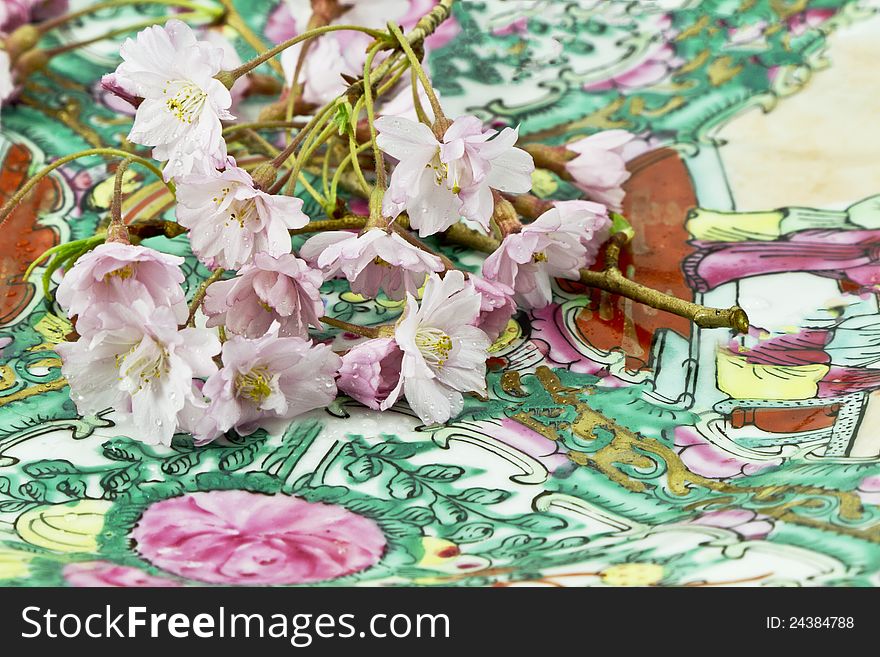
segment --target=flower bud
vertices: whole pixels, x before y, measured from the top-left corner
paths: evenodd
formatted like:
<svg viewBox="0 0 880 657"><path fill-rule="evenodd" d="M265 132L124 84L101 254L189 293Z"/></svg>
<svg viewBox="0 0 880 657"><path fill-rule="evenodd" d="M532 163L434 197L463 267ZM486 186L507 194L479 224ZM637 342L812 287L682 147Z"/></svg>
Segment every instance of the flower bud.
<svg viewBox="0 0 880 657"><path fill-rule="evenodd" d="M22 54L14 64L15 77L19 83L23 82L29 75L46 67L50 59L46 51L39 49L32 49Z"/></svg>
<svg viewBox="0 0 880 657"><path fill-rule="evenodd" d="M39 41L41 35L38 29L33 25L27 24L21 26L12 32L6 39L5 43L6 49L11 61L15 62L22 54L34 48Z"/></svg>
<svg viewBox="0 0 880 657"><path fill-rule="evenodd" d="M254 182L256 188L263 191L267 191L276 181L277 171L273 164L267 162L259 165L251 171L251 176Z"/></svg>

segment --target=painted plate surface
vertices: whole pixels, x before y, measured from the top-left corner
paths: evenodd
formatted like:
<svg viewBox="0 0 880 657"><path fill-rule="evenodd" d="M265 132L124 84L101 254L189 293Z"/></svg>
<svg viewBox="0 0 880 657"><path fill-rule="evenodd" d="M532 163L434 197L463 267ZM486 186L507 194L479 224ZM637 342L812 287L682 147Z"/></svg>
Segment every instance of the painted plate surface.
<svg viewBox="0 0 880 657"><path fill-rule="evenodd" d="M109 204L108 164L99 158L78 161L46 179L15 213L0 243L0 430L0 583L8 585L420 585L501 586L686 585L875 585L880 583L880 268L880 187L876 177L880 106L875 63L880 57L880 20L873 2L768 0L520 1L463 2L430 64L450 114L469 113L519 126L522 133L558 142L614 126L637 132L625 210L638 235L625 264L634 279L707 305L745 307L753 323L747 336L695 328L684 320L569 283L558 286L557 304L532 315L519 314L491 350L489 401L470 400L458 422L427 432L403 404L382 416L347 401L298 419L281 435L235 438L198 449L183 435L169 449L144 446L117 432L111 413L79 418L62 385L54 347L69 329L55 305L41 297L41 269L23 281L27 263L49 246L91 234ZM19 106L4 111L0 140L0 196L7 198L43 162L91 145L118 144L130 121L108 107L95 82L114 65L113 47L101 46L65 59L25 88ZM365 301L331 285L332 315L393 320L399 304ZM128 183L127 215L168 212L168 204L153 181L134 173ZM78 25L60 39L78 39L126 19L121 9ZM572 198L573 190L538 171L536 188L543 197ZM189 286L205 275L179 240L155 242L157 248L187 255ZM265 29L267 2L238 1L257 33ZM477 264L460 252L449 250L465 266Z"/></svg>

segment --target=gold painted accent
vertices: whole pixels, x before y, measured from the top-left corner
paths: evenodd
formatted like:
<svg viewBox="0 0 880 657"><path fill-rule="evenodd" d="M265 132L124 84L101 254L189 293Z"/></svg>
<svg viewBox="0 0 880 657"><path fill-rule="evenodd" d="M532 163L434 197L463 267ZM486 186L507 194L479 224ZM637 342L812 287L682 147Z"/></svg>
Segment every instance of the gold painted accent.
<svg viewBox="0 0 880 657"><path fill-rule="evenodd" d="M711 62L707 68L707 74L711 85L716 87L721 85L737 76L743 69L742 65L733 66L731 57L727 56L723 56Z"/></svg>
<svg viewBox="0 0 880 657"><path fill-rule="evenodd" d="M66 341L66 336L74 330L73 324L65 318L57 316L51 313L47 313L35 324L35 330L46 339L49 344L59 344ZM37 351L37 346L30 350Z"/></svg>
<svg viewBox="0 0 880 657"><path fill-rule="evenodd" d="M711 56L711 51L708 49L702 51L676 70L673 74L673 77L681 76L692 72L704 66L709 60Z"/></svg>
<svg viewBox="0 0 880 657"><path fill-rule="evenodd" d="M709 26L712 18L708 13L702 16L690 26L682 30L675 38L676 41L685 41L690 38L697 35Z"/></svg>
<svg viewBox="0 0 880 657"><path fill-rule="evenodd" d="M48 392L63 389L68 383L65 377L53 381L26 388L9 395L0 397L0 407L10 403Z"/></svg>
<svg viewBox="0 0 880 657"><path fill-rule="evenodd" d="M8 365L0 365L0 391L6 390L12 387L15 383L17 379L14 369Z"/></svg>
<svg viewBox="0 0 880 657"><path fill-rule="evenodd" d="M591 454L573 449L567 453L568 458L578 465L595 468L614 482L633 492L647 491L647 484L633 479L621 469L621 465L649 469L660 463L665 464L667 486L674 495L685 496L695 486L703 487L721 495L689 505L688 510L710 505L714 511L740 507L734 496L751 495L753 502L768 504L756 510L762 514L782 521L851 536L880 544L880 522L863 529L849 525L825 522L794 512L798 508L814 508L825 503L820 498L835 498L841 519L854 523L864 517L864 507L859 496L852 492L806 485L788 484L776 486L742 486L737 483L710 479L691 472L675 451L656 440L633 432L591 408L588 403L581 401L571 388L564 387L556 375L545 365L536 370L536 377L556 403L575 407L579 419L572 425L578 427L580 435L599 427L611 432L613 436L611 443ZM511 418L547 437L548 428L532 417L520 413Z"/></svg>

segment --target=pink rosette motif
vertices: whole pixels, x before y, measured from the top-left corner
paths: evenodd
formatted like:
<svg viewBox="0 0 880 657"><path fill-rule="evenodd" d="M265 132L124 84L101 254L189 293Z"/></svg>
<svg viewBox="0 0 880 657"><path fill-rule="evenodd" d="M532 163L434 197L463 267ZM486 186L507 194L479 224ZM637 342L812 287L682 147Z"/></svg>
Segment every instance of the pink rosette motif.
<svg viewBox="0 0 880 657"><path fill-rule="evenodd" d="M182 585L172 580L151 575L137 568L100 561L98 562L72 563L65 566L61 573L69 586L78 587L178 587Z"/></svg>
<svg viewBox="0 0 880 657"><path fill-rule="evenodd" d="M154 565L178 576L207 583L231 585L303 584L333 579L361 571L378 563L386 546L385 536L375 522L336 505L308 502L296 497L281 495L268 496L241 490L227 490L192 493L158 502L148 507L132 532L139 553Z"/></svg>

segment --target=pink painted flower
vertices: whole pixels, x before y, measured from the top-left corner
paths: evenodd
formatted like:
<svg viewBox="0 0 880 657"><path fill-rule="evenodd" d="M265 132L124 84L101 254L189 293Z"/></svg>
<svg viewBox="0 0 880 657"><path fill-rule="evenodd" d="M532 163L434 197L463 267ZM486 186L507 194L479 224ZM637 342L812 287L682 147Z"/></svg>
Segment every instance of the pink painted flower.
<svg viewBox="0 0 880 657"><path fill-rule="evenodd" d="M220 266L229 269L237 269L251 261L256 253L264 252L274 256L280 256L291 252L289 229L300 228L306 225L310 219L302 212L303 201L295 197L272 195L256 188L250 174L231 163L225 170L211 175L192 174L181 179L177 188L177 217L180 224L190 229L190 243L193 251L201 261L210 267Z"/></svg>
<svg viewBox="0 0 880 657"><path fill-rule="evenodd" d="M486 333L491 340L497 339L507 326L509 321L516 311L516 305L513 298L514 290L510 287L502 283L490 280L471 274L468 278L468 283L481 297L480 312L475 325Z"/></svg>
<svg viewBox="0 0 880 657"><path fill-rule="evenodd" d="M745 509L728 509L719 511L709 511L688 522L692 524L722 528L734 530L748 540L757 540L764 539L774 528L772 521L767 517Z"/></svg>
<svg viewBox="0 0 880 657"><path fill-rule="evenodd" d="M389 299L400 300L407 294L415 295L424 283L427 274L445 270L441 259L411 245L398 234L374 227L360 235L345 231L330 231L316 235L305 242L299 252L302 257L325 271L327 277L341 272L349 282L352 292L371 298L375 297L381 288Z"/></svg>
<svg viewBox="0 0 880 657"><path fill-rule="evenodd" d="M334 579L362 571L378 563L386 547L385 536L375 522L337 505L307 502L299 498L285 495L264 495L241 490L227 490L192 493L154 503L147 508L132 532L138 553L155 566L181 577L213 584L236 585L272 585L313 583Z"/></svg>
<svg viewBox="0 0 880 657"><path fill-rule="evenodd" d="M565 148L579 155L566 163L566 169L573 179L573 183L580 189L587 193L590 199L604 204L613 210L620 212L625 193L621 185L630 177L623 154L624 147L634 138L633 134L623 130L607 130L567 144Z"/></svg>
<svg viewBox="0 0 880 657"><path fill-rule="evenodd" d="M180 587L181 583L170 579L151 575L140 569L132 567L119 565L104 561L84 562L66 564L61 573L69 586L77 587L165 587Z"/></svg>
<svg viewBox="0 0 880 657"><path fill-rule="evenodd" d="M508 235L497 250L486 259L483 266L484 278L502 283L514 289L517 304L529 308L542 308L552 302L551 278L579 279L579 270L590 265L597 249L587 250L586 246L601 238L608 225L607 215L597 213L603 207L583 200L558 204L543 214L534 222L524 227L521 232Z"/></svg>
<svg viewBox="0 0 880 657"><path fill-rule="evenodd" d="M429 277L420 306L412 295L408 295L405 310L395 329L395 339L403 354L400 380L388 399L396 399L403 393L412 409L425 424L447 422L463 409L463 392L486 393L485 382L487 351L492 342L484 332L473 325L479 317L481 298L474 288L466 285L462 272L454 270L447 272L442 279L434 273Z"/></svg>
<svg viewBox="0 0 880 657"><path fill-rule="evenodd" d="M275 257L266 253L256 253L252 265L246 265L235 279L216 282L208 288L203 305L204 313L209 316L208 327L224 325L228 331L254 339L265 334L274 320L279 323L279 335L307 337L309 325L320 329L319 317L323 315L323 305L319 291L324 279L321 271L310 268L306 262L290 254Z"/></svg>
<svg viewBox="0 0 880 657"><path fill-rule="evenodd" d="M657 47L649 51L633 66L612 76L596 82L590 82L584 85L584 90L589 92L602 91L616 88L629 89L636 89L656 84L669 76L671 72L683 64L686 60L676 56L675 50L665 39L660 41Z"/></svg>
<svg viewBox="0 0 880 657"><path fill-rule="evenodd" d="M57 301L70 317L92 315L101 311L104 305L116 302L125 304L134 299L146 299L156 306L168 306L173 312L178 323L184 323L188 313L184 292L181 286L185 278L179 266L185 261L181 257L165 254L146 247L107 241L79 258L71 269L65 273L56 293Z"/></svg>
<svg viewBox="0 0 880 657"><path fill-rule="evenodd" d="M233 100L229 91L215 76L221 70L224 52L205 41L199 41L191 28L180 20L170 20L163 26L151 26L140 32L135 39L127 39L119 51L123 61L116 70L114 85L124 90L127 95L144 99L137 108L134 123L128 137L132 142L153 148L152 155L155 159L167 162L163 171L166 180L196 172L207 174L224 164L227 154L220 121L235 118L228 112Z"/></svg>
<svg viewBox="0 0 880 657"><path fill-rule="evenodd" d="M342 365L337 383L339 389L354 399L375 410L387 410L398 398L390 396L400 381L403 353L392 338L378 338L365 341L355 346L342 357Z"/></svg>
<svg viewBox="0 0 880 657"><path fill-rule="evenodd" d="M178 329L178 321L169 306L154 306L149 298L135 298L126 303L104 303L98 312L82 317L76 324L82 336L75 342L58 344L55 349L62 359L62 371L69 383L71 396L81 415L93 414L111 407L120 414L122 423L129 426L126 434L145 443L169 445L178 426L180 412L190 412L187 407L203 405L203 400L192 380L212 375L217 368L212 358L221 351L219 341L210 330L198 328Z"/></svg>
<svg viewBox="0 0 880 657"><path fill-rule="evenodd" d="M384 116L376 120L375 125L379 133L377 142L381 149L399 161L392 174L389 187L384 199L383 212L393 218L406 210L412 226L424 237L446 229L464 217L473 220L487 230L494 207L492 189L506 192L523 193L531 190L531 175L534 170L532 156L513 146L518 138L518 129L506 128L499 133L493 130L484 130L482 122L477 117L467 116L457 118L444 134L442 142L438 141L429 127L402 117Z"/></svg>
<svg viewBox="0 0 880 657"><path fill-rule="evenodd" d="M287 425L290 419L308 411L327 406L336 396L335 376L341 365L341 359L326 345L313 343L297 337L278 337L277 326L255 341L236 335L222 345L222 368L207 380L201 392L210 400L210 406L203 422L197 428L195 435L199 442L206 442L233 428L241 435L247 435L262 427L268 431L276 431Z"/></svg>

